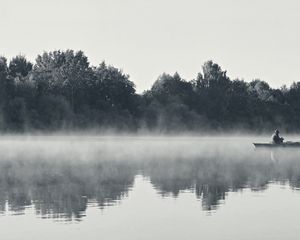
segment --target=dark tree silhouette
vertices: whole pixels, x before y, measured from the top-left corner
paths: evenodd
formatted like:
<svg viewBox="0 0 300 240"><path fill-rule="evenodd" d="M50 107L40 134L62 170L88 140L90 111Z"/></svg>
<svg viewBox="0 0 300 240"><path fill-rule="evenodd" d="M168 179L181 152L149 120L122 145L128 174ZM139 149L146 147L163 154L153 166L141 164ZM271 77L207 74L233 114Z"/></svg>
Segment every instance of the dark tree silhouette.
<svg viewBox="0 0 300 240"><path fill-rule="evenodd" d="M18 76L22 77L26 77L30 71L31 71L33 66L32 63L28 62L25 57L26 56L19 55L12 59L9 64L9 72L10 76L14 77L18 77Z"/></svg>
<svg viewBox="0 0 300 240"><path fill-rule="evenodd" d="M211 130L216 131L223 130L270 131L277 127L292 132L300 131L300 82L294 83L290 88L285 86L279 89L272 89L267 82L257 79L248 82L239 79L231 80L218 64L210 60L205 63L195 79L188 81L184 80L177 72L173 75L163 73L154 83L151 89L141 94L136 94L134 82L130 81L129 76L119 69L102 62L96 67L90 65L87 56L81 51L66 50L62 51L45 52L37 57L34 64L30 62L23 56L17 56L8 63L5 57L0 57L0 130L5 131L46 130L100 128L106 129L111 128L118 130L136 131L142 128L159 131L196 131Z"/></svg>

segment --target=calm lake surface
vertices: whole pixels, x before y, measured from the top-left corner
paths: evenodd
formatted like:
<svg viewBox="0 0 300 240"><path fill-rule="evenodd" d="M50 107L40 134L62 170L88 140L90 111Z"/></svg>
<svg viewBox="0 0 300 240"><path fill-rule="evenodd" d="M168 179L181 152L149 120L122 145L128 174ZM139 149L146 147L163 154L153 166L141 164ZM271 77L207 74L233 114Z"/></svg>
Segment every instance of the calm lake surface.
<svg viewBox="0 0 300 240"><path fill-rule="evenodd" d="M86 239L138 240L149 239L239 239L299 239L300 227L298 220L300 216L300 150L295 149L269 150L254 150L253 142L268 142L269 138L259 137L90 137L50 137L0 137L0 215L1 239L46 240L69 239L73 240Z"/></svg>

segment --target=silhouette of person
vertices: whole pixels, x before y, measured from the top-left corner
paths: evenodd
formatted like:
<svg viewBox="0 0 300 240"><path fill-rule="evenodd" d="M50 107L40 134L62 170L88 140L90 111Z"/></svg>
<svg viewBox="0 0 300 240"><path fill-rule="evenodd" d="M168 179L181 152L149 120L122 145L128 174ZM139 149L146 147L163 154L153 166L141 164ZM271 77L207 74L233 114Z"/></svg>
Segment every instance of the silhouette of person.
<svg viewBox="0 0 300 240"><path fill-rule="evenodd" d="M283 143L284 138L280 137L279 135L279 131L277 128L272 136L272 142L275 144L279 144Z"/></svg>

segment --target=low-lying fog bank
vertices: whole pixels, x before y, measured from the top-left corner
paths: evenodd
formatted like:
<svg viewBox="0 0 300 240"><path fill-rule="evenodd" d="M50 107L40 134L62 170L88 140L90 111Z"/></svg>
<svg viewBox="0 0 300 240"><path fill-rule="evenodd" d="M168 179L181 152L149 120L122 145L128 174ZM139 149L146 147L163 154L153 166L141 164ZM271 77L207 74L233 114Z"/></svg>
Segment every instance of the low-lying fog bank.
<svg viewBox="0 0 300 240"><path fill-rule="evenodd" d="M269 137L239 136L220 136L216 137L206 136L189 136L185 135L177 136L161 136L157 135L151 136L136 135L124 136L112 135L108 136L86 135L81 136L77 135L53 135L45 136L39 135L35 136L25 135L8 135L0 137L0 153L3 160L7 157L19 157L22 159L36 157L40 160L46 159L75 160L106 160L110 159L129 160L143 160L147 159L151 160L156 159L176 159L181 158L188 159L192 157L198 157L221 156L224 158L233 155L239 154L239 157L247 156L253 152L254 147L252 142L265 142L269 141Z"/></svg>
<svg viewBox="0 0 300 240"><path fill-rule="evenodd" d="M3 160L7 157L19 157L22 159L36 157L40 160L53 158L63 160L106 160L110 159L129 160L152 160L157 158L162 160L166 158L169 159L180 159L178 158L188 159L196 157L229 158L237 159L245 158L249 160L255 155L260 153L254 149L253 142L270 142L270 136L232 135L208 136L192 136L186 135L172 136L150 135L103 135L42 135L5 135L0 137L0 153ZM285 140L290 140L297 141L298 137L293 135L285 136ZM289 155L296 150L289 150Z"/></svg>

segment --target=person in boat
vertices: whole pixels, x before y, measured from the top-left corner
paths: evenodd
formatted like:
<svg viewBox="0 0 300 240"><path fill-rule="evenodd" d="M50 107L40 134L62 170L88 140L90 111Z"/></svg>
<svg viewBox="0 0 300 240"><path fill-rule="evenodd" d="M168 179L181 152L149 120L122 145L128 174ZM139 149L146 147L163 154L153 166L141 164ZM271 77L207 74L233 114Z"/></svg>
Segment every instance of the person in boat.
<svg viewBox="0 0 300 240"><path fill-rule="evenodd" d="M275 144L279 144L283 143L284 138L280 137L279 135L279 131L277 128L272 136L272 142Z"/></svg>

